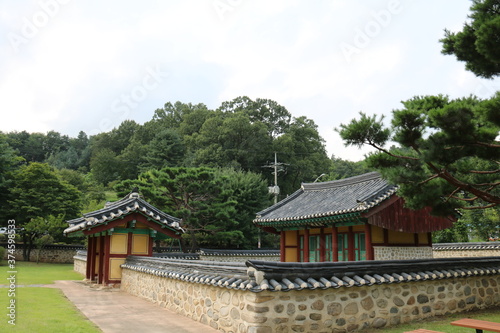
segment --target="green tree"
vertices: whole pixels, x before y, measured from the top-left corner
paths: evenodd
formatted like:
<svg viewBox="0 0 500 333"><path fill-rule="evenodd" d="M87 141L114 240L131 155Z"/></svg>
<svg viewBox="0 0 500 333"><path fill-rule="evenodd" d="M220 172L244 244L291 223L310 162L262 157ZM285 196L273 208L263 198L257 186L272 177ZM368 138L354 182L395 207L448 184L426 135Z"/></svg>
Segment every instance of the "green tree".
<svg viewBox="0 0 500 333"><path fill-rule="evenodd" d="M469 242L469 235L470 231L469 226L464 220L460 219L451 226L453 227L438 231L432 233L432 239L433 243L450 243L465 242Z"/></svg>
<svg viewBox="0 0 500 333"><path fill-rule="evenodd" d="M329 171L325 176L321 177L321 181L335 180L342 179L363 174L374 170L367 167L365 161L361 161L355 162L343 159L338 157L332 156L331 159L331 163Z"/></svg>
<svg viewBox="0 0 500 333"><path fill-rule="evenodd" d="M500 156L500 146L496 138L500 129L499 125L490 120L490 115L497 112L500 101L499 93L493 99L482 101L473 97L451 100L443 96L416 97L403 103L404 109L393 111L392 128L384 128L383 117L369 116L362 113L359 120L353 119L349 125L341 124L339 132L346 145L369 145L380 151L370 155L367 159L368 166L378 169L387 180L400 186L398 193L405 198L407 206L414 209L430 206L434 207L434 213L442 215L451 214L455 208L474 209L491 207L500 204L498 173L498 163ZM383 146L392 140L401 146L388 149Z"/></svg>
<svg viewBox="0 0 500 333"><path fill-rule="evenodd" d="M24 159L16 155L16 153L12 147L7 143L7 138L4 134L0 132L0 214L1 220L0 225L6 226L7 220L11 218L8 213L8 202L7 202L9 190L14 184L13 175L14 170L24 161Z"/></svg>
<svg viewBox="0 0 500 333"><path fill-rule="evenodd" d="M183 223L190 241L191 252L199 248L199 238L205 238L230 229L228 226L238 223L232 219L234 215L234 203L222 186L221 179L215 178L215 170L207 168L164 168L160 170L150 170L139 175L138 181L127 180L120 183L115 187L120 195L125 195L134 186L138 186L146 200L171 215L182 219Z"/></svg>
<svg viewBox="0 0 500 333"><path fill-rule="evenodd" d="M272 139L268 136L266 126L261 122L252 123L247 115L241 113L225 115L219 112L217 116L211 117L206 120L195 139L196 144L195 159L196 165L200 165L212 167L229 167L240 168L251 171L260 171L261 167L266 162L266 158L271 150Z"/></svg>
<svg viewBox="0 0 500 333"><path fill-rule="evenodd" d="M288 131L274 140L274 150L278 152L279 162L285 164L285 171L281 173L278 181L282 195L291 194L299 188L302 182L312 182L322 174L329 171L331 162L327 156L324 141L318 133L317 126L314 121L305 117L299 117L294 119Z"/></svg>
<svg viewBox="0 0 500 333"><path fill-rule="evenodd" d="M7 141L11 147L15 150L19 156L23 157L26 161L31 162L43 162L45 158L45 152L43 148L45 137L45 135L41 133L29 133L25 131L20 132L13 132L7 133Z"/></svg>
<svg viewBox="0 0 500 333"><path fill-rule="evenodd" d="M36 230L31 229L31 221L36 220L40 218L48 220L50 216L64 216L65 219L70 219L78 217L80 213L81 204L80 200L81 194L75 187L66 182L61 180L49 165L35 162L15 170L13 177L13 185L10 189L9 199L10 209L10 215L17 221L17 227L25 229L22 235L25 246L23 253L24 260L29 261L31 250L38 234Z"/></svg>
<svg viewBox="0 0 500 333"><path fill-rule="evenodd" d="M106 199L104 186L100 184L88 174L83 173L79 171L68 169L61 169L56 171L57 176L58 175L60 179L70 184L78 189L81 193L81 201L83 205L89 205L93 201L98 202L102 202Z"/></svg>
<svg viewBox="0 0 500 333"><path fill-rule="evenodd" d="M290 125L292 117L288 110L283 106L280 105L275 101L268 99L264 99L258 98L254 101L246 96L241 96L230 101L222 103L218 110L228 113L236 113L240 112L246 114L252 123L259 122L266 125L268 133L271 137L276 137L286 132Z"/></svg>
<svg viewBox="0 0 500 333"><path fill-rule="evenodd" d="M186 149L178 132L172 129L164 129L164 130L157 133L157 134L147 147L147 152L145 158L145 162L141 167L146 169L151 168L160 169L166 166L172 167L181 165L184 158Z"/></svg>
<svg viewBox="0 0 500 333"><path fill-rule="evenodd" d="M77 138L71 138L63 137L62 143L59 144L52 148L51 151L45 161L52 166L59 169L71 169L76 170L78 169L88 171L90 160L90 153L89 140L84 131L80 131ZM53 133L53 137L57 137L57 135ZM51 141L56 140L52 138Z"/></svg>
<svg viewBox="0 0 500 333"><path fill-rule="evenodd" d="M255 213L269 206L271 202L266 181L262 176L256 173L230 169L217 169L215 176L223 186L223 192L228 193L229 200L234 202L234 215L231 219L237 222L234 224L229 224L223 232L218 232L219 244L207 244L228 248L236 248L251 249L256 248L258 241L260 229L255 227L252 222L255 217ZM273 247L276 245L272 243L262 242L262 246ZM242 235L242 238L237 238L230 234L238 233Z"/></svg>
<svg viewBox="0 0 500 333"><path fill-rule="evenodd" d="M206 106L201 103L197 104L187 103L183 103L179 101L173 104L170 102L165 103L164 107L155 111L152 121L160 125L161 129L169 128L178 129L184 121L185 117L193 112L204 112L208 110Z"/></svg>
<svg viewBox="0 0 500 333"><path fill-rule="evenodd" d="M486 241L500 237L500 212L499 205L495 207L482 210L472 210L464 211L462 216L461 216L460 220L469 225L471 230L473 230L475 235L482 241Z"/></svg>
<svg viewBox="0 0 500 333"><path fill-rule="evenodd" d="M91 172L95 180L99 183L105 185L112 181L120 179L121 166L121 162L117 156L115 152L108 148L103 148L94 152L90 162L90 166Z"/></svg>
<svg viewBox="0 0 500 333"><path fill-rule="evenodd" d="M499 46L500 36L500 4L498 0L473 0L471 8L470 22L465 23L462 31L455 33L445 30L445 37L441 41L443 45L442 54L455 55L458 60L466 63L466 69L481 77L487 78L491 78L500 74L500 50Z"/></svg>
<svg viewBox="0 0 500 333"><path fill-rule="evenodd" d="M55 238L60 238L64 229L68 226L64 219L64 215L54 216L50 215L46 217L37 217L32 219L24 225L24 233L29 234L38 250L36 258L36 263L39 263L40 256L40 252L48 245L54 242ZM28 259L29 261L29 254Z"/></svg>
<svg viewBox="0 0 500 333"><path fill-rule="evenodd" d="M67 135L62 135L58 132L54 131L49 131L45 136L42 142L42 148L44 153L45 159L52 155L59 153L57 152L66 151L70 147L69 138Z"/></svg>

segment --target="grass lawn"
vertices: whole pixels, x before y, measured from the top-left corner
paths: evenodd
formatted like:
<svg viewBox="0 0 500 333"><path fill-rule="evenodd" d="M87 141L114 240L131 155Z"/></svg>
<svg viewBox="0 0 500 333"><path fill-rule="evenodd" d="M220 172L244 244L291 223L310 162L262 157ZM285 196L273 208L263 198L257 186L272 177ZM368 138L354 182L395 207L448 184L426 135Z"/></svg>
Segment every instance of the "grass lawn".
<svg viewBox="0 0 500 333"><path fill-rule="evenodd" d="M52 284L56 280L82 280L83 276L73 270L73 264L54 264L29 262L17 261L16 264L16 284L20 285L43 284ZM5 265L0 266L0 272L1 276L7 276L8 267ZM2 279L1 284L7 284L7 281Z"/></svg>
<svg viewBox="0 0 500 333"><path fill-rule="evenodd" d="M9 288L0 288L0 332L35 332L40 333L65 332L72 333L101 332L94 324L84 317L72 303L66 299L62 292L58 289L39 287L17 287L15 291L15 298L9 297ZM50 284L57 280L81 280L83 276L73 271L73 264L48 264L17 261L16 266L16 285ZM9 324L8 309L10 299L15 299L15 305L16 325ZM9 269L5 264L0 267L0 285L10 283L7 279Z"/></svg>

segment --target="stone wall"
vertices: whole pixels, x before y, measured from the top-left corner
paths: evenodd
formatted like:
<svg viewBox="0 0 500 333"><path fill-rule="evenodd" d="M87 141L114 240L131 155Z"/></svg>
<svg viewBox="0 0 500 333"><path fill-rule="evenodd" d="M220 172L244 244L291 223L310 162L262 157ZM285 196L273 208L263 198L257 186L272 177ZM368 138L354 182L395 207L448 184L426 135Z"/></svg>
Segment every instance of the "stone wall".
<svg viewBox="0 0 500 333"><path fill-rule="evenodd" d="M428 246L424 247L395 247L374 246L374 260L402 260L418 258L423 258L421 259L429 258L433 258L433 248Z"/></svg>
<svg viewBox="0 0 500 333"><path fill-rule="evenodd" d="M139 260L133 265L123 265L122 290L155 303L170 310L210 326L223 332L247 333L296 332L346 332L371 328L382 328L438 315L443 315L500 305L500 262L497 258L493 267L484 269L475 269L473 264L464 263L464 269L451 269L449 262L437 263L440 267L449 268L439 272L425 262L425 266L439 274L431 277L434 273L425 273L427 280L419 280L421 273L413 275L402 273L392 275L401 279L392 281L388 274L383 283L369 282L372 278L362 272L363 279L351 275L351 279L337 275L344 283L328 287L324 278L283 279L279 281L271 279L274 273L259 272L257 280L242 281L219 276L207 276L207 272L194 273L169 271L168 264L163 261L159 270L152 269L151 262L142 267ZM300 265L303 272L316 270L320 272L324 268L307 265ZM282 288L289 283L294 283L294 290ZM324 269L329 270L342 265L327 265ZM278 263L289 271L293 271L293 267ZM414 266L404 262L404 270ZM484 266L489 261L480 261L477 265ZM366 272L367 267L360 265L359 270ZM397 261L386 267L398 266ZM461 265L458 260L452 265ZM360 283L346 283L356 280ZM351 264L351 272L356 270ZM260 262L263 267L268 264Z"/></svg>
<svg viewBox="0 0 500 333"><path fill-rule="evenodd" d="M473 257L500 256L500 242L478 242L474 243L442 243L433 245L433 254L434 258Z"/></svg>
<svg viewBox="0 0 500 333"><path fill-rule="evenodd" d="M88 251L77 251L77 254L73 257L74 263L74 270L84 276L86 276L87 257L86 258L87 252Z"/></svg>
<svg viewBox="0 0 500 333"><path fill-rule="evenodd" d="M39 261L46 263L73 263L73 258L78 250L83 248L83 246L59 245L50 245L40 251ZM16 260L20 261L24 260L23 255L23 244L16 244L14 255ZM35 248L32 248L30 256L30 261L36 261L39 250ZM0 246L7 247L4 245L0 244ZM6 250L6 255L8 254Z"/></svg>

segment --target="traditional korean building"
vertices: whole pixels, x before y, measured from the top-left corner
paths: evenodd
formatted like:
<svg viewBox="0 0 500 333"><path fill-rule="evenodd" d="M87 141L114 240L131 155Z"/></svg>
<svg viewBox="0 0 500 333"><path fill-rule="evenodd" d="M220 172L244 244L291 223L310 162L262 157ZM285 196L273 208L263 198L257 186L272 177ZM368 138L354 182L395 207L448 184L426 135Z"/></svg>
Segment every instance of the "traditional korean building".
<svg viewBox="0 0 500 333"><path fill-rule="evenodd" d="M153 244L156 239L173 238L179 239L184 231L180 225L180 219L170 216L141 199L135 188L130 194L118 201L106 204L104 208L87 214L82 217L67 221L69 227L64 230L64 235L86 235L88 241L86 275L86 279L101 284L119 283L121 279L121 267L128 255L139 256L153 256Z"/></svg>
<svg viewBox="0 0 500 333"><path fill-rule="evenodd" d="M281 234L280 247L281 261L292 262L312 262L431 258L432 254L432 245L431 232L451 227L455 219L431 216L431 208L412 210L404 207L404 200L397 196L397 186L389 184L376 171L366 174L336 181L303 184L301 188L285 199L258 213L254 223L265 231Z"/></svg>

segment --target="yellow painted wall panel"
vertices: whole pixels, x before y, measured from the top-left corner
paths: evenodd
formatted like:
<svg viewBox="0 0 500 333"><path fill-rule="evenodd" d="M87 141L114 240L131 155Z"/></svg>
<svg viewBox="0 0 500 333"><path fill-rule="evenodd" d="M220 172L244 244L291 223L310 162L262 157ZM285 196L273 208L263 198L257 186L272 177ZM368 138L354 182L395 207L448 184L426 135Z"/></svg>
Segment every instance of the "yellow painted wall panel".
<svg viewBox="0 0 500 333"><path fill-rule="evenodd" d="M383 228L376 226L371 226L372 236L372 243L383 243L384 241L384 233Z"/></svg>
<svg viewBox="0 0 500 333"><path fill-rule="evenodd" d="M140 222L138 222L135 224L135 228L140 229L145 229L149 228L149 227Z"/></svg>
<svg viewBox="0 0 500 333"><path fill-rule="evenodd" d="M289 231L285 231L285 246L297 246L297 232L292 230L287 230Z"/></svg>
<svg viewBox="0 0 500 333"><path fill-rule="evenodd" d="M419 232L418 237L419 244L427 244L429 243L428 234L426 233L420 233Z"/></svg>
<svg viewBox="0 0 500 333"><path fill-rule="evenodd" d="M363 225L355 225L357 226L353 226L353 231L356 232L361 232L365 230L365 226Z"/></svg>
<svg viewBox="0 0 500 333"><path fill-rule="evenodd" d="M412 233L396 232L398 231L389 230L388 239L389 244L414 244L415 240L414 238L414 234Z"/></svg>
<svg viewBox="0 0 500 333"><path fill-rule="evenodd" d="M288 262L296 262L297 260L297 253L298 249L296 248L286 248L285 251L285 261Z"/></svg>
<svg viewBox="0 0 500 333"><path fill-rule="evenodd" d="M128 234L122 234L116 233L112 235L111 236L110 253L113 254L126 254L127 252Z"/></svg>
<svg viewBox="0 0 500 333"><path fill-rule="evenodd" d="M109 267L109 279L112 280L121 280L122 274L122 268L119 266L125 262L125 258L110 258Z"/></svg>
<svg viewBox="0 0 500 333"><path fill-rule="evenodd" d="M135 234L132 239L132 254L148 254L149 252L149 235Z"/></svg>

